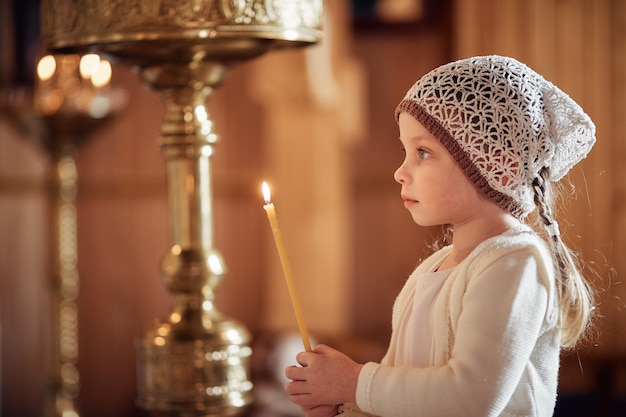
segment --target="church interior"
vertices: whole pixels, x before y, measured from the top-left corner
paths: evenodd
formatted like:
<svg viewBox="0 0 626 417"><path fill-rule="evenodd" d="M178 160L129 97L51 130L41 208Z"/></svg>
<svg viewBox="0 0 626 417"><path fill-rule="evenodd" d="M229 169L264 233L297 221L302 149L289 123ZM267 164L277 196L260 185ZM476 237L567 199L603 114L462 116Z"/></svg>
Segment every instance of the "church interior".
<svg viewBox="0 0 626 417"><path fill-rule="evenodd" d="M558 212L564 237L586 265L585 271L597 293L597 313L592 337L574 350L562 352L556 416L622 416L626 414L626 290L621 281L626 262L626 136L626 2L619 0L325 0L322 37L311 46L273 50L230 66L222 83L211 90L204 121L210 133L210 182L202 217L186 223L206 228L212 257L210 288L199 294L219 318L232 318L247 337L246 357L253 398L243 412L247 416L301 416L282 389L284 369L303 347L291 295L264 206L261 182L269 182L303 317L312 342L333 345L361 363L381 360L389 340L393 302L409 274L442 237L442 229L417 227L403 206L393 174L403 157L393 112L406 91L421 75L448 61L478 55L508 55L528 64L579 102L597 125L597 142L590 155L568 175L575 188ZM186 231L179 221L190 203L178 198L191 183L174 184L180 166L169 163L166 139L159 139L166 112L165 98L140 77L136 67L109 57L110 80L98 90L110 100L90 114L97 124L71 119L44 125L16 99L44 84L35 83L37 61L48 54L38 27L61 1L2 1L0 15L0 417L146 416L137 389L162 368L146 369L142 336L172 314L178 299L189 295L176 285L176 259L168 264ZM73 135L71 156L55 145L55 136ZM59 393L51 392L61 383L66 389L67 412L59 413ZM68 354L59 370L50 366L64 352ZM218 1L194 1L199 11Z"/></svg>

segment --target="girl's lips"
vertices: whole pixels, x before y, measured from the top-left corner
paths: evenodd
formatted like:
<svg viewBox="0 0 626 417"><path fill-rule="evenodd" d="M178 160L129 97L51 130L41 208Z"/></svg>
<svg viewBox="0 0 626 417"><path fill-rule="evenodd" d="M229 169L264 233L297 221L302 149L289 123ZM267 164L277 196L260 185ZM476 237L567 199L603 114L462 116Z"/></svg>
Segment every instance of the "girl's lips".
<svg viewBox="0 0 626 417"><path fill-rule="evenodd" d="M414 200L406 196L402 195L402 200L404 201L404 205L407 209L408 208L418 203L418 201L416 200Z"/></svg>

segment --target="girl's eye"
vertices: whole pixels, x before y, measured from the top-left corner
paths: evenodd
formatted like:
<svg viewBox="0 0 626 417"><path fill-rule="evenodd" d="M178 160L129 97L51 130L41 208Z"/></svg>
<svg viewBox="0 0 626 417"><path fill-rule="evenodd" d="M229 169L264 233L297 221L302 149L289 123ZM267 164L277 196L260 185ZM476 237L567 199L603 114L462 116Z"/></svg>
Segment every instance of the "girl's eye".
<svg viewBox="0 0 626 417"><path fill-rule="evenodd" d="M431 157L431 153L428 151L424 149L420 148L421 149L418 149L419 158L423 160L425 160Z"/></svg>

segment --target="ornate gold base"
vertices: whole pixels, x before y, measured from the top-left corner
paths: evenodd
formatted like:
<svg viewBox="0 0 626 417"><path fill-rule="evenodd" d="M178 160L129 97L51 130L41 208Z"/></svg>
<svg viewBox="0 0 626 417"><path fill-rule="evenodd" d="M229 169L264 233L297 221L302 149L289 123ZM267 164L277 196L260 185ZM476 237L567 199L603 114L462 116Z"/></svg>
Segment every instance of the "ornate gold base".
<svg viewBox="0 0 626 417"><path fill-rule="evenodd" d="M138 394L137 403L143 409L169 415L218 416L232 416L240 414L253 400L252 391L253 387L248 375L249 361L252 351L248 344L250 340L248 332L237 322L222 321L218 323L213 333L205 333L206 341L200 338L188 341L174 341L168 338L172 325L166 322L148 332L138 343Z"/></svg>

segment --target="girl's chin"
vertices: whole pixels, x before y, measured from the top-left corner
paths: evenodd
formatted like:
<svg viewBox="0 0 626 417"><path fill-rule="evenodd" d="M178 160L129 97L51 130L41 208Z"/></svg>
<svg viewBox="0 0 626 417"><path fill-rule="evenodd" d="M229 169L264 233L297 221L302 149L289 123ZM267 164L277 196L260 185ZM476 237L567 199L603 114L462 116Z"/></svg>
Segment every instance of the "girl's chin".
<svg viewBox="0 0 626 417"><path fill-rule="evenodd" d="M411 215L414 222L418 225L423 227L438 226L449 224L447 223L435 218L431 217L424 216L423 213L418 213L412 209Z"/></svg>

